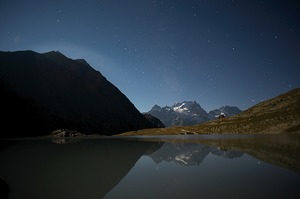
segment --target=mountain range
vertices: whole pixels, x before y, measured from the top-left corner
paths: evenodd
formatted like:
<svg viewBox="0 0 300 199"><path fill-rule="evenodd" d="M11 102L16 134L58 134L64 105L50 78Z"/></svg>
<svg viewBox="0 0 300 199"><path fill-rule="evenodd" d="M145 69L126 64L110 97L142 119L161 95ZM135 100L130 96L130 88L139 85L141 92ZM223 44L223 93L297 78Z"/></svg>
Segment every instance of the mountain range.
<svg viewBox="0 0 300 199"><path fill-rule="evenodd" d="M223 113L227 116L232 116L238 114L242 112L238 107L230 106L224 106L214 110L207 112L200 106L200 104L195 101L185 101L178 103L173 104L175 105L169 106L161 107L157 105L153 106L151 110L147 112L147 113L152 115L160 120L166 127L177 126L183 126L194 125L209 121L217 118L217 116Z"/></svg>
<svg viewBox="0 0 300 199"><path fill-rule="evenodd" d="M300 133L300 88L296 88L273 98L263 101L236 115L206 122L197 125L187 126L178 126L161 129L149 129L133 132L127 132L121 135L167 135L190 134L211 134L215 133L220 134L266 134L289 133Z"/></svg>
<svg viewBox="0 0 300 199"><path fill-rule="evenodd" d="M17 51L15 52L0 52L0 90L2 94L0 106L2 115L2 129L8 129L1 132L0 137L21 137L45 135L58 129L66 129L75 130L83 133L92 134L112 135L128 131L146 128L150 128L157 127L151 122L141 113L137 109L123 93L103 76L100 72L95 70L83 59L74 60L67 57L59 52L55 51L44 53L39 53L32 51Z"/></svg>

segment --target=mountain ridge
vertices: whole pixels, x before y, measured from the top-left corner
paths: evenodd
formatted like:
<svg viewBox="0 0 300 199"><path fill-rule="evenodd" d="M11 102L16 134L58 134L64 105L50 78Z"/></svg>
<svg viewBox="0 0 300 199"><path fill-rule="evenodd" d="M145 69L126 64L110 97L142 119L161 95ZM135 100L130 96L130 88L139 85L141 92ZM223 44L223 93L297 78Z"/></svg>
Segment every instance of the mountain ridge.
<svg viewBox="0 0 300 199"><path fill-rule="evenodd" d="M116 134L130 130L154 127L152 123L147 120L121 91L104 77L101 73L90 66L86 61L81 59L77 60L70 59L61 53L56 51L52 51L45 53L39 53L28 50L29 51L0 52L0 79L1 91L5 93L1 107L4 115L14 115L5 118L3 123L6 128L11 130L10 134L2 134L1 137L30 136L44 135L58 129L68 129L90 134L96 134L111 135ZM24 129L21 125L14 124L23 124Z"/></svg>
<svg viewBox="0 0 300 199"><path fill-rule="evenodd" d="M207 112L201 107L201 105L195 101L185 101L176 103L171 106L167 106L161 107L157 104L152 107L147 113L152 115L158 118L167 127L177 126L194 125L209 121L214 119L223 112L227 116L232 116L238 114L242 112L238 107L232 106L223 106L218 109L215 109L211 111Z"/></svg>

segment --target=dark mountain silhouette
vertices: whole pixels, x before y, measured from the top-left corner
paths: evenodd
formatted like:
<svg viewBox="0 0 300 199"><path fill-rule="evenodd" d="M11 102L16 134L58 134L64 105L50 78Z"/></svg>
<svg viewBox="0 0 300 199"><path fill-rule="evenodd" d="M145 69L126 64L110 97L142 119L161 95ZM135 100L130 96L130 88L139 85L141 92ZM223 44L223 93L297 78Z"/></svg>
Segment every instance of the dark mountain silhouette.
<svg viewBox="0 0 300 199"><path fill-rule="evenodd" d="M97 134L112 135L127 131L156 127L142 115L122 92L111 83L99 72L95 70L84 60L75 60L68 58L59 52L50 52L42 54L31 51L18 51L16 52L0 52L0 87L2 95L1 102L1 112L4 119L2 129L9 129L1 134L2 137L20 137L43 135L58 129L69 129L88 134Z"/></svg>

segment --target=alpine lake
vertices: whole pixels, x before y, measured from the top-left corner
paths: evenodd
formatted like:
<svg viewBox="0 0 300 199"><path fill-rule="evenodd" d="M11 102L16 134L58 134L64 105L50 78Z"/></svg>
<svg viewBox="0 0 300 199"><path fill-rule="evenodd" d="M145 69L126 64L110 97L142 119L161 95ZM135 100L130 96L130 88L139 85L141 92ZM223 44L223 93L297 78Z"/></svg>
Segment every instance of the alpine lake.
<svg viewBox="0 0 300 199"><path fill-rule="evenodd" d="M47 138L9 139L0 139L0 157L1 197L12 199L119 199L147 198L154 199L166 198L229 199L235 198L252 199L268 198L277 199L300 198L300 134L257 135L197 135L121 137L121 136L104 137L56 139Z"/></svg>

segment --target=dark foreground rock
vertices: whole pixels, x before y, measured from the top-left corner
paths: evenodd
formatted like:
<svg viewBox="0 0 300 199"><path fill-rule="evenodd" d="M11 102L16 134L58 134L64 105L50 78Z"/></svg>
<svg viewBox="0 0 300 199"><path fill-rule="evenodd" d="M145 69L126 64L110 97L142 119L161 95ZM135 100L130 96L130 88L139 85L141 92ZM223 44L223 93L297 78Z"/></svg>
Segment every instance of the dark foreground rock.
<svg viewBox="0 0 300 199"><path fill-rule="evenodd" d="M10 189L9 186L4 178L0 176L0 198L3 199L8 199L8 194L10 193Z"/></svg>

